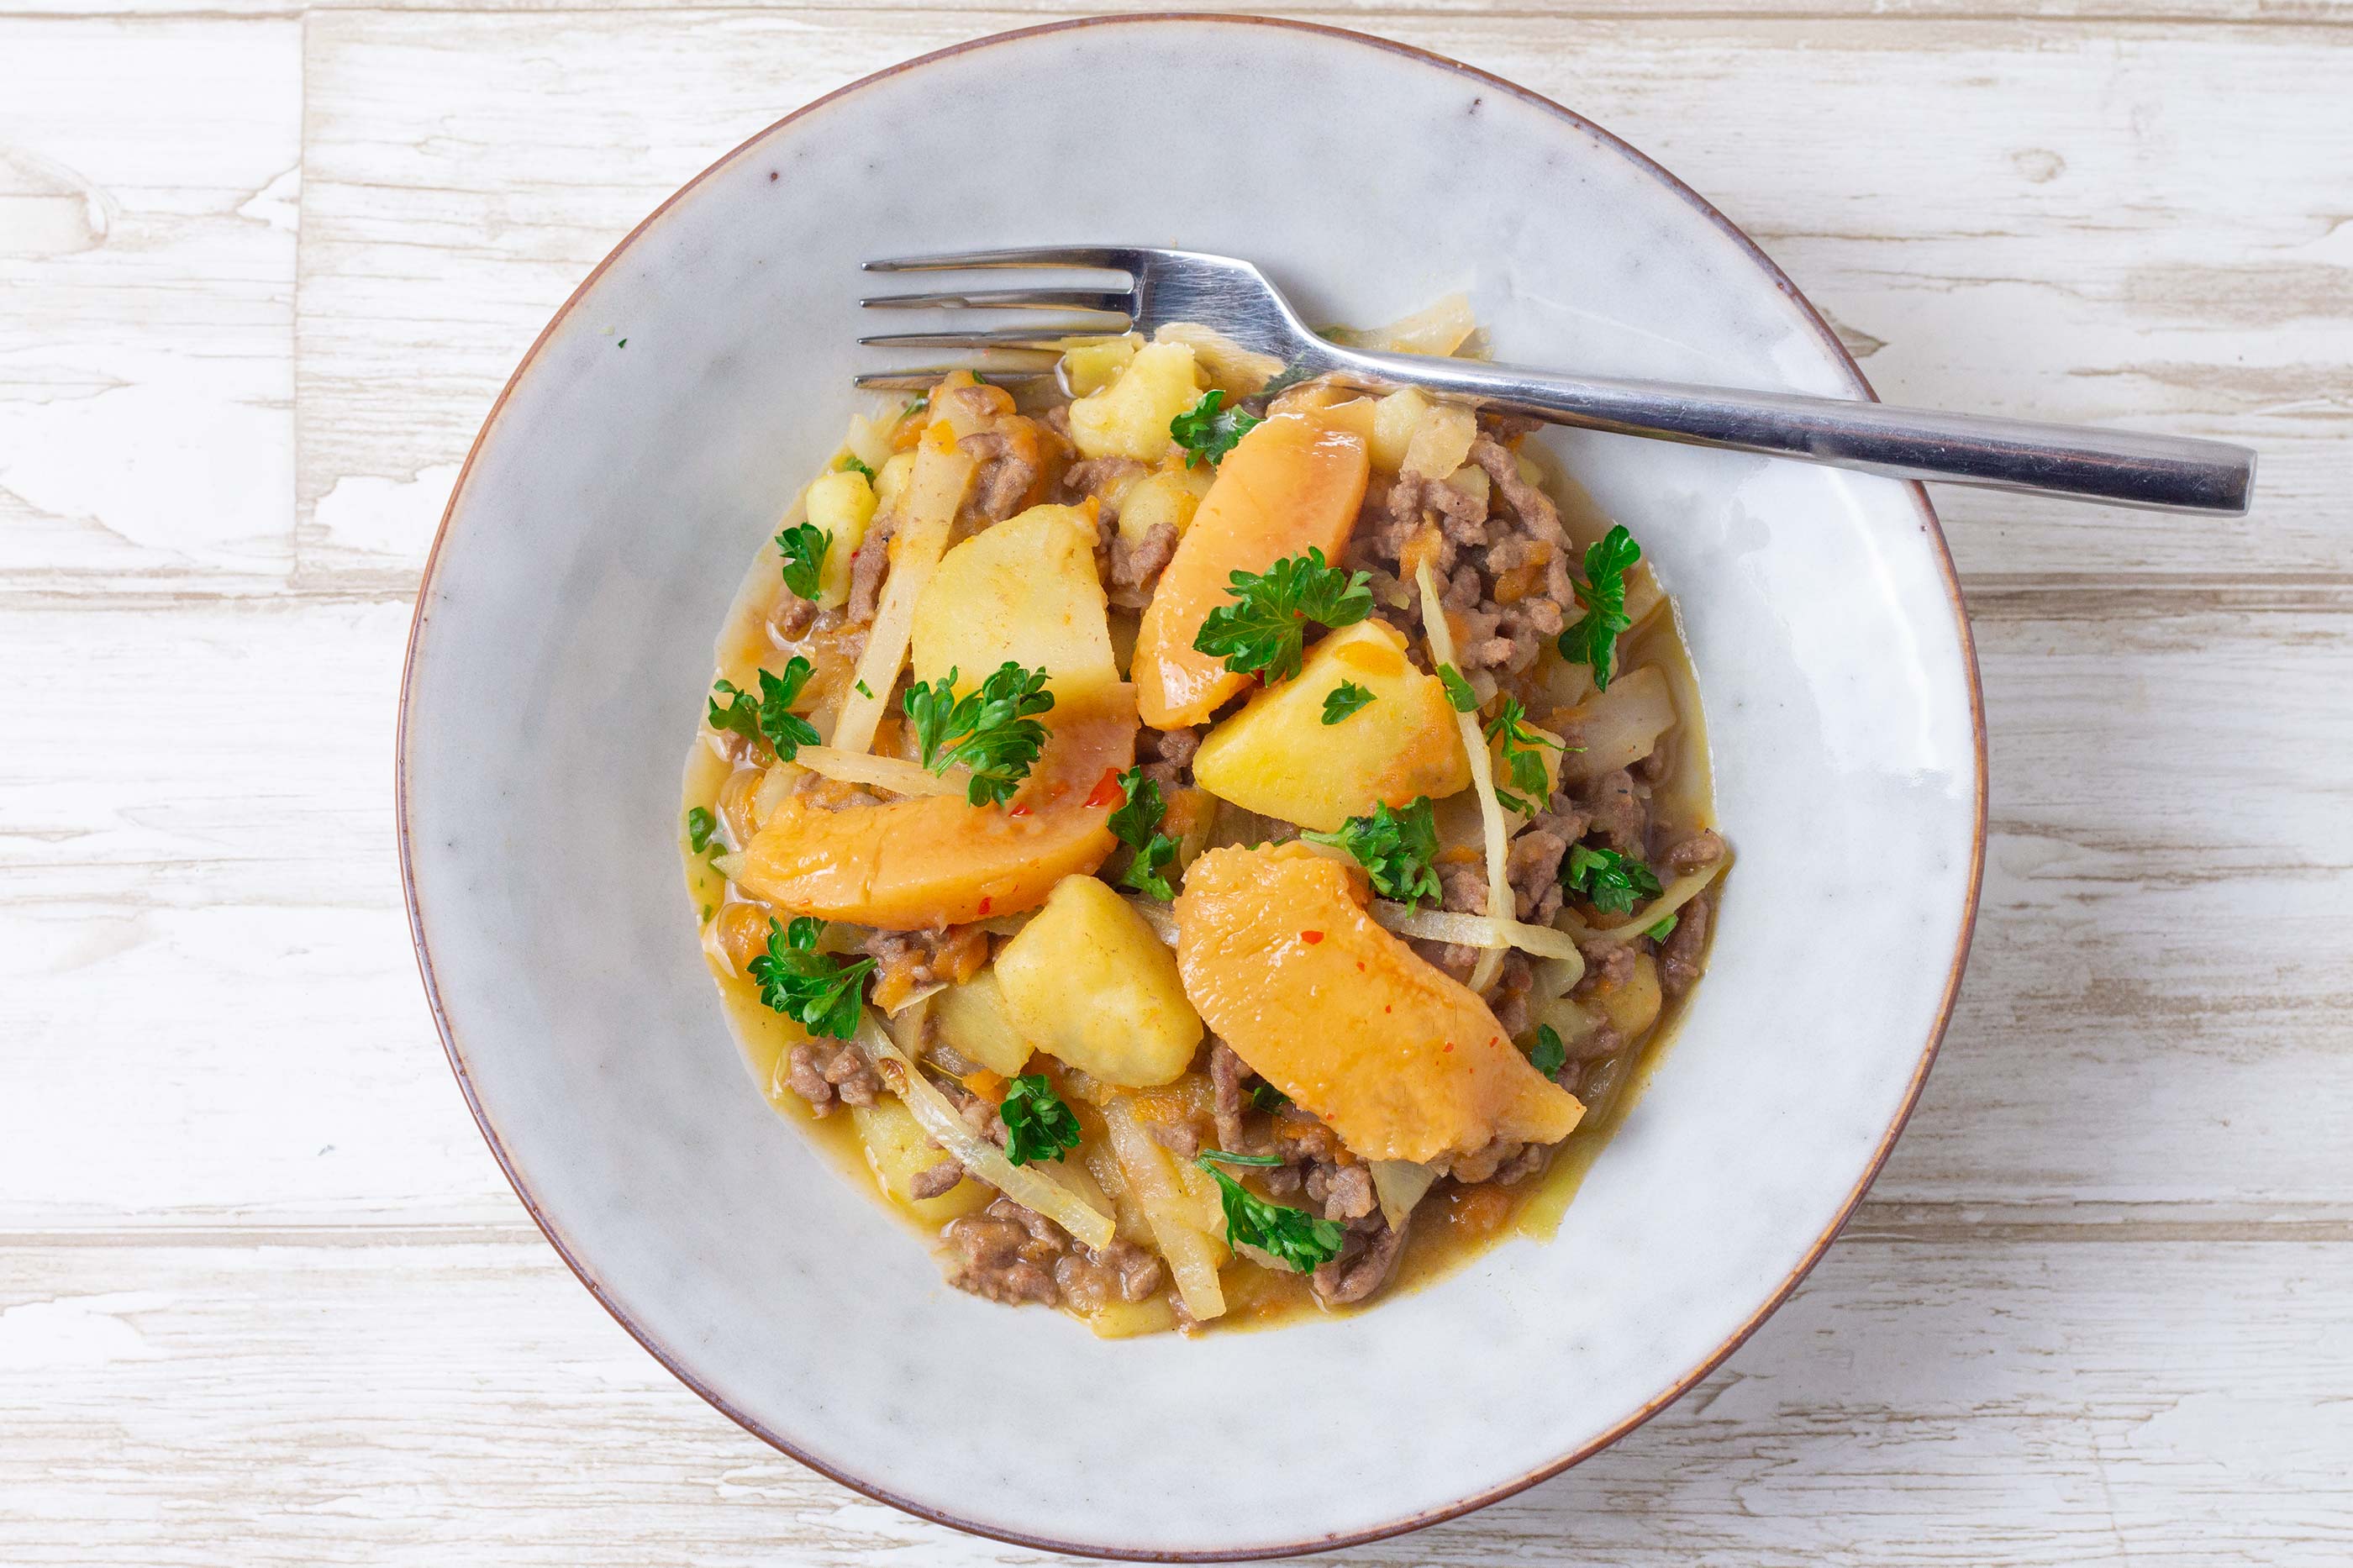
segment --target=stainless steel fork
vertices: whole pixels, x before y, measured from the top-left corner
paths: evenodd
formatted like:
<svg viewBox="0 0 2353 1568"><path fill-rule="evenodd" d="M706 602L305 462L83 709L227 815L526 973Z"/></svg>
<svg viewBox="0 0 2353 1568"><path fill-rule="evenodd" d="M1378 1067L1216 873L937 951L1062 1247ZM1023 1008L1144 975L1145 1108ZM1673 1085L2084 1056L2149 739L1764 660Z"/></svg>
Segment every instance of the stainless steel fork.
<svg viewBox="0 0 2353 1568"><path fill-rule="evenodd" d="M1369 391L1408 386L1553 423L1779 457L1895 477L2042 493L2156 510L2241 516L2250 506L2255 453L2215 441L1894 407L1862 401L1676 384L1572 375L1515 365L1350 349L1316 335L1255 266L1237 258L1155 247L1063 246L997 249L867 262L867 270L888 272L1038 268L1107 269L1127 274L1125 289L1059 287L921 292L865 299L871 308L1054 310L1080 317L1027 328L875 334L859 341L877 347L1056 353L1071 342L1175 322L1198 323L1282 366L1273 385L1325 376ZM859 376L863 386L925 385L955 365Z"/></svg>

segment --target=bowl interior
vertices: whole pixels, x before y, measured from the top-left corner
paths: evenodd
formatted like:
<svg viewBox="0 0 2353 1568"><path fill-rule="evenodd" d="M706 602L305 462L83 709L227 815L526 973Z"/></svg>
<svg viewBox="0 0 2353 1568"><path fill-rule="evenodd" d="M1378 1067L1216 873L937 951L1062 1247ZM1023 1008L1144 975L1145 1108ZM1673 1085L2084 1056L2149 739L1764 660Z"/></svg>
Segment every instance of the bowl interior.
<svg viewBox="0 0 2353 1568"><path fill-rule="evenodd" d="M1680 604L1704 695L1723 827L1740 855L1706 977L1672 1047L1548 1245L1511 1241L1436 1286L1358 1316L1268 1332L1102 1343L1059 1314L999 1309L945 1289L923 1249L821 1162L747 1083L702 968L671 845L679 765L709 672L711 640L747 559L843 426L865 257L1064 239L1176 244L1258 259L1315 320L1374 321L1467 288L1501 359L1836 394L1862 384L1827 332L1761 259L1692 195L1594 129L1479 74L1346 34L1197 18L1090 25L997 39L869 80L779 125L700 179L623 246L551 327L491 418L455 496L421 602L403 727L404 834L418 935L453 1057L491 1142L552 1238L633 1332L726 1412L822 1468L901 1505L1003 1536L1096 1552L1261 1554L1399 1527L1496 1495L1614 1435L1686 1385L1774 1301L1842 1217L1911 1103L1958 970L1978 868L1980 777L1970 657L1940 538L1916 489L1821 469L1585 434L1546 437L1605 509L1633 528ZM1200 179L1201 105L1252 105L1218 134L1217 183Z"/></svg>

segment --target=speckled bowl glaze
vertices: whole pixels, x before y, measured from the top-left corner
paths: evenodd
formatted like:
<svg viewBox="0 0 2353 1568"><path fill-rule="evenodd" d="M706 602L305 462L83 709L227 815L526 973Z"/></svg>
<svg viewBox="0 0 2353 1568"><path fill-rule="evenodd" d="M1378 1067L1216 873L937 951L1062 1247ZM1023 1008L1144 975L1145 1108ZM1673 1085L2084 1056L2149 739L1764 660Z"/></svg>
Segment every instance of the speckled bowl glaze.
<svg viewBox="0 0 2353 1568"><path fill-rule="evenodd" d="M1465 287L1501 359L1867 397L1861 374L1788 282L1725 220L1654 164L1562 108L1456 63L1345 32L1246 19L1140 18L1048 27L981 41L866 79L790 116L719 162L630 235L548 326L491 415L456 489L422 590L406 677L399 761L404 860L418 951L449 1055L484 1132L535 1218L589 1289L659 1360L733 1419L814 1468L912 1512L1010 1541L1108 1556L1250 1557L1326 1548L1433 1522L1505 1495L1591 1454L1673 1399L1741 1341L1820 1255L1883 1159L1923 1082L1963 964L1982 856L1983 758L1973 658L1945 544L1918 488L1790 464L1577 433L1546 437L1606 510L1633 527L1680 603L1704 695L1723 826L1739 851L1707 974L1663 1063L1548 1245L1512 1240L1435 1285L1363 1314L1265 1332L1101 1342L1057 1313L1006 1310L946 1289L929 1257L762 1102L726 1034L677 882L677 766L710 673L712 638L748 558L841 430L865 257L1065 239L1175 244L1255 258L1318 321L1377 321ZM1222 138L1215 186L1159 178L1207 105L1250 106L1245 133ZM1107 116L1102 81L1138 83Z"/></svg>

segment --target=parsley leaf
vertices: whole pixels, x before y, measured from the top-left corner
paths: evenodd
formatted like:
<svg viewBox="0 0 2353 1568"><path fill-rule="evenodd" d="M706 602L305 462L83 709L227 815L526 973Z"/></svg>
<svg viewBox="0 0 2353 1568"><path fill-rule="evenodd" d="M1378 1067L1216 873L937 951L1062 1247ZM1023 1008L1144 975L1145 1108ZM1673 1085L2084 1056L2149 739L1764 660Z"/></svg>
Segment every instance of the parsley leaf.
<svg viewBox="0 0 2353 1568"><path fill-rule="evenodd" d="M1186 450L1187 468L1218 464L1261 419L1240 408L1220 411L1225 394L1219 388L1206 392L1192 408L1170 420L1170 436Z"/></svg>
<svg viewBox="0 0 2353 1568"><path fill-rule="evenodd" d="M1657 896L1662 889L1652 870L1640 860L1609 849L1592 849L1579 844L1570 848L1563 874L1564 886L1570 891L1583 895L1598 910L1615 913L1630 913L1641 898Z"/></svg>
<svg viewBox="0 0 2353 1568"><path fill-rule="evenodd" d="M1206 1161L1213 1160L1225 1164L1258 1168L1270 1168L1281 1166L1286 1163L1282 1156L1273 1153L1261 1154L1245 1154L1216 1150L1203 1152L1201 1158Z"/></svg>
<svg viewBox="0 0 2353 1568"><path fill-rule="evenodd" d="M1539 1072L1549 1079L1559 1073L1567 1063L1567 1047L1558 1034L1548 1025L1539 1025L1535 1043L1527 1052L1530 1064Z"/></svg>
<svg viewBox="0 0 2353 1568"><path fill-rule="evenodd" d="M1251 1193L1218 1166L1217 1161L1252 1165L1281 1162L1272 1156L1237 1156L1208 1150L1196 1163L1219 1183L1229 1246L1254 1246L1292 1268L1305 1274L1339 1255L1346 1235L1340 1225L1297 1208L1276 1205Z"/></svg>
<svg viewBox="0 0 2353 1568"><path fill-rule="evenodd" d="M1401 812L1393 812L1386 803L1377 803L1369 816L1352 817L1336 833L1302 832L1303 838L1340 847L1364 867L1376 891L1410 905L1425 898L1434 904L1441 900L1441 885L1430 863L1439 849L1432 805L1427 796L1419 796Z"/></svg>
<svg viewBox="0 0 2353 1568"><path fill-rule="evenodd" d="M1311 547L1305 556L1279 559L1262 575L1237 570L1230 574L1229 592L1235 602L1219 606L1206 616L1193 642L1196 650L1222 659L1230 672L1261 673L1269 683L1298 674L1303 659L1304 626L1309 620L1333 629L1364 620L1374 607L1367 573L1348 574L1327 564L1319 548Z"/></svg>
<svg viewBox="0 0 2353 1568"><path fill-rule="evenodd" d="M1606 689L1611 678L1617 637L1630 628L1631 621L1625 612L1625 574L1641 558L1641 552L1624 525L1617 525L1585 552L1583 580L1575 585L1578 599L1587 613L1560 635L1556 647L1566 660L1590 665L1597 688Z"/></svg>
<svg viewBox="0 0 2353 1568"><path fill-rule="evenodd" d="M799 598L814 601L819 594L819 574L831 542L831 534L811 523L804 522L780 531L775 538L782 558L782 575L786 587Z"/></svg>
<svg viewBox="0 0 2353 1568"><path fill-rule="evenodd" d="M1475 712L1480 705L1476 691L1451 663L1440 663L1437 673L1451 707L1459 712Z"/></svg>
<svg viewBox="0 0 2353 1568"><path fill-rule="evenodd" d="M1341 684L1326 694L1323 706L1322 723L1326 726L1336 724L1374 701L1374 693L1356 682L1344 680Z"/></svg>
<svg viewBox="0 0 2353 1568"><path fill-rule="evenodd" d="M751 978L759 984L762 1003L801 1024L813 1034L846 1039L854 1034L859 1024L862 983L877 965L871 956L852 963L816 950L826 922L808 917L795 917L787 930L772 918L766 952L753 957L746 969Z"/></svg>
<svg viewBox="0 0 2353 1568"><path fill-rule="evenodd" d="M1124 804L1111 814L1107 823L1114 837L1135 851L1133 861L1119 879L1119 884L1163 901L1173 901L1175 891L1162 872L1175 858L1179 846L1176 838L1158 830L1165 816L1165 805L1158 784L1137 766L1118 776L1124 796Z"/></svg>
<svg viewBox="0 0 2353 1568"><path fill-rule="evenodd" d="M971 805L1002 804L1014 794L1041 752L1047 731L1034 717L1054 708L1054 697L1043 689L1047 676L1008 660L972 692L957 700L954 690L958 672L953 668L934 683L913 682L902 698L902 709L915 728L923 764L936 774L959 763L972 770L966 795Z"/></svg>
<svg viewBox="0 0 2353 1568"><path fill-rule="evenodd" d="M735 732L751 741L767 740L780 761L793 760L800 745L818 745L821 739L815 728L791 710L814 668L807 658L796 656L789 660L781 677L764 668L757 672L761 693L757 700L723 679L714 683L706 720L713 730ZM730 703L723 709L717 698L726 696Z"/></svg>
<svg viewBox="0 0 2353 1568"><path fill-rule="evenodd" d="M1678 923L1679 917L1672 913L1647 929L1645 934L1654 941L1662 942L1672 933Z"/></svg>
<svg viewBox="0 0 2353 1568"><path fill-rule="evenodd" d="M711 842L717 823L712 812L703 807L698 806L690 809L684 816L691 849L697 854L702 852Z"/></svg>
<svg viewBox="0 0 2353 1568"><path fill-rule="evenodd" d="M1271 1083L1261 1079L1251 1086L1248 1098L1251 1107L1262 1111L1272 1112L1290 1103L1290 1097Z"/></svg>
<svg viewBox="0 0 2353 1568"><path fill-rule="evenodd" d="M1045 1159L1064 1160L1064 1151L1079 1147L1082 1132L1074 1114L1042 1074L1023 1074L1013 1079L998 1110L1007 1130L1006 1153L1008 1163L1017 1166Z"/></svg>
<svg viewBox="0 0 2353 1568"><path fill-rule="evenodd" d="M853 687L858 694L870 700L873 700L874 692L861 678L853 681Z"/></svg>
<svg viewBox="0 0 2353 1568"><path fill-rule="evenodd" d="M853 455L844 455L839 470L858 473L871 485L877 478L876 470Z"/></svg>
<svg viewBox="0 0 2353 1568"><path fill-rule="evenodd" d="M1488 721L1483 731L1490 742L1496 742L1515 794L1499 788L1494 792L1501 805L1525 816L1535 816L1548 805L1553 789L1539 748L1563 749L1561 742L1537 731L1525 722L1525 710L1516 699L1504 696L1497 714Z"/></svg>

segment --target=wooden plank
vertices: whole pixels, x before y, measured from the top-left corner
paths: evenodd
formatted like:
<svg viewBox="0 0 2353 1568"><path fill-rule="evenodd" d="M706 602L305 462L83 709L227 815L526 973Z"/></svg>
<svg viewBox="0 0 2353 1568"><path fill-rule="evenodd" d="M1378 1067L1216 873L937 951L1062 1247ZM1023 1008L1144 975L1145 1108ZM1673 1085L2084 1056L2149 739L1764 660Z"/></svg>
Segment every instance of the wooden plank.
<svg viewBox="0 0 2353 1568"><path fill-rule="evenodd" d="M121 20L72 24L0 18L0 590L183 592L193 580L254 592L284 582L292 564L292 321L301 101L299 26L291 21Z"/></svg>
<svg viewBox="0 0 2353 1568"><path fill-rule="evenodd" d="M923 1524L834 1486L758 1444L668 1378L535 1242L459 1236L431 1244L311 1247L137 1244L43 1251L0 1244L0 1557L19 1568L426 1563L699 1564L1021 1563L1043 1559ZM2353 1446L2353 1344L2341 1331L2353 1249L2297 1242L1935 1245L1841 1242L1789 1304L1694 1394L1581 1468L1461 1522L1326 1560L1374 1563L1930 1564L2002 1568L2116 1560L2208 1564L2341 1563L2353 1543L2342 1458Z"/></svg>
<svg viewBox="0 0 2353 1568"><path fill-rule="evenodd" d="M391 844L389 705L407 617L397 599L187 602L159 616L141 600L0 605L0 1230L166 1225L512 1222L516 1212L448 1080L409 959ZM2295 1222L2353 1218L2353 1177L2338 1131L2353 1121L2353 1061L2344 1050L2353 956L2332 936L2353 918L2353 812L2346 811L2344 758L2353 754L2353 619L2342 605L2248 592L2224 605L2094 592L1991 597L1979 625L1992 734L1994 826L1983 918L1963 1004L1926 1099L1876 1191L1895 1224L1908 1206L1990 1205L1986 1221L2084 1223L2068 1205L2099 1202L2112 1217L2208 1205ZM1803 1041L1771 1042L1803 1071Z"/></svg>
<svg viewBox="0 0 2353 1568"><path fill-rule="evenodd" d="M2055 571L2204 576L2256 570L2346 575L2353 556L2334 500L2353 483L2340 367L2353 353L2348 237L2326 168L2353 34L2336 30L1894 21L1831 28L1817 21L1617 21L1436 15L1395 30L1553 93L1657 154L1745 222L1844 328L1891 399L2238 437L2265 453L2259 522L2220 528L1956 490L1940 492L1965 572L2011 583ZM314 109L306 193L301 384L308 419L300 472L304 580L387 585L413 574L449 479L496 388L543 320L616 237L710 157L792 105L891 59L1020 18L1014 12L913 13L885 31L839 13L671 12L581 16L319 14L308 31Z"/></svg>

